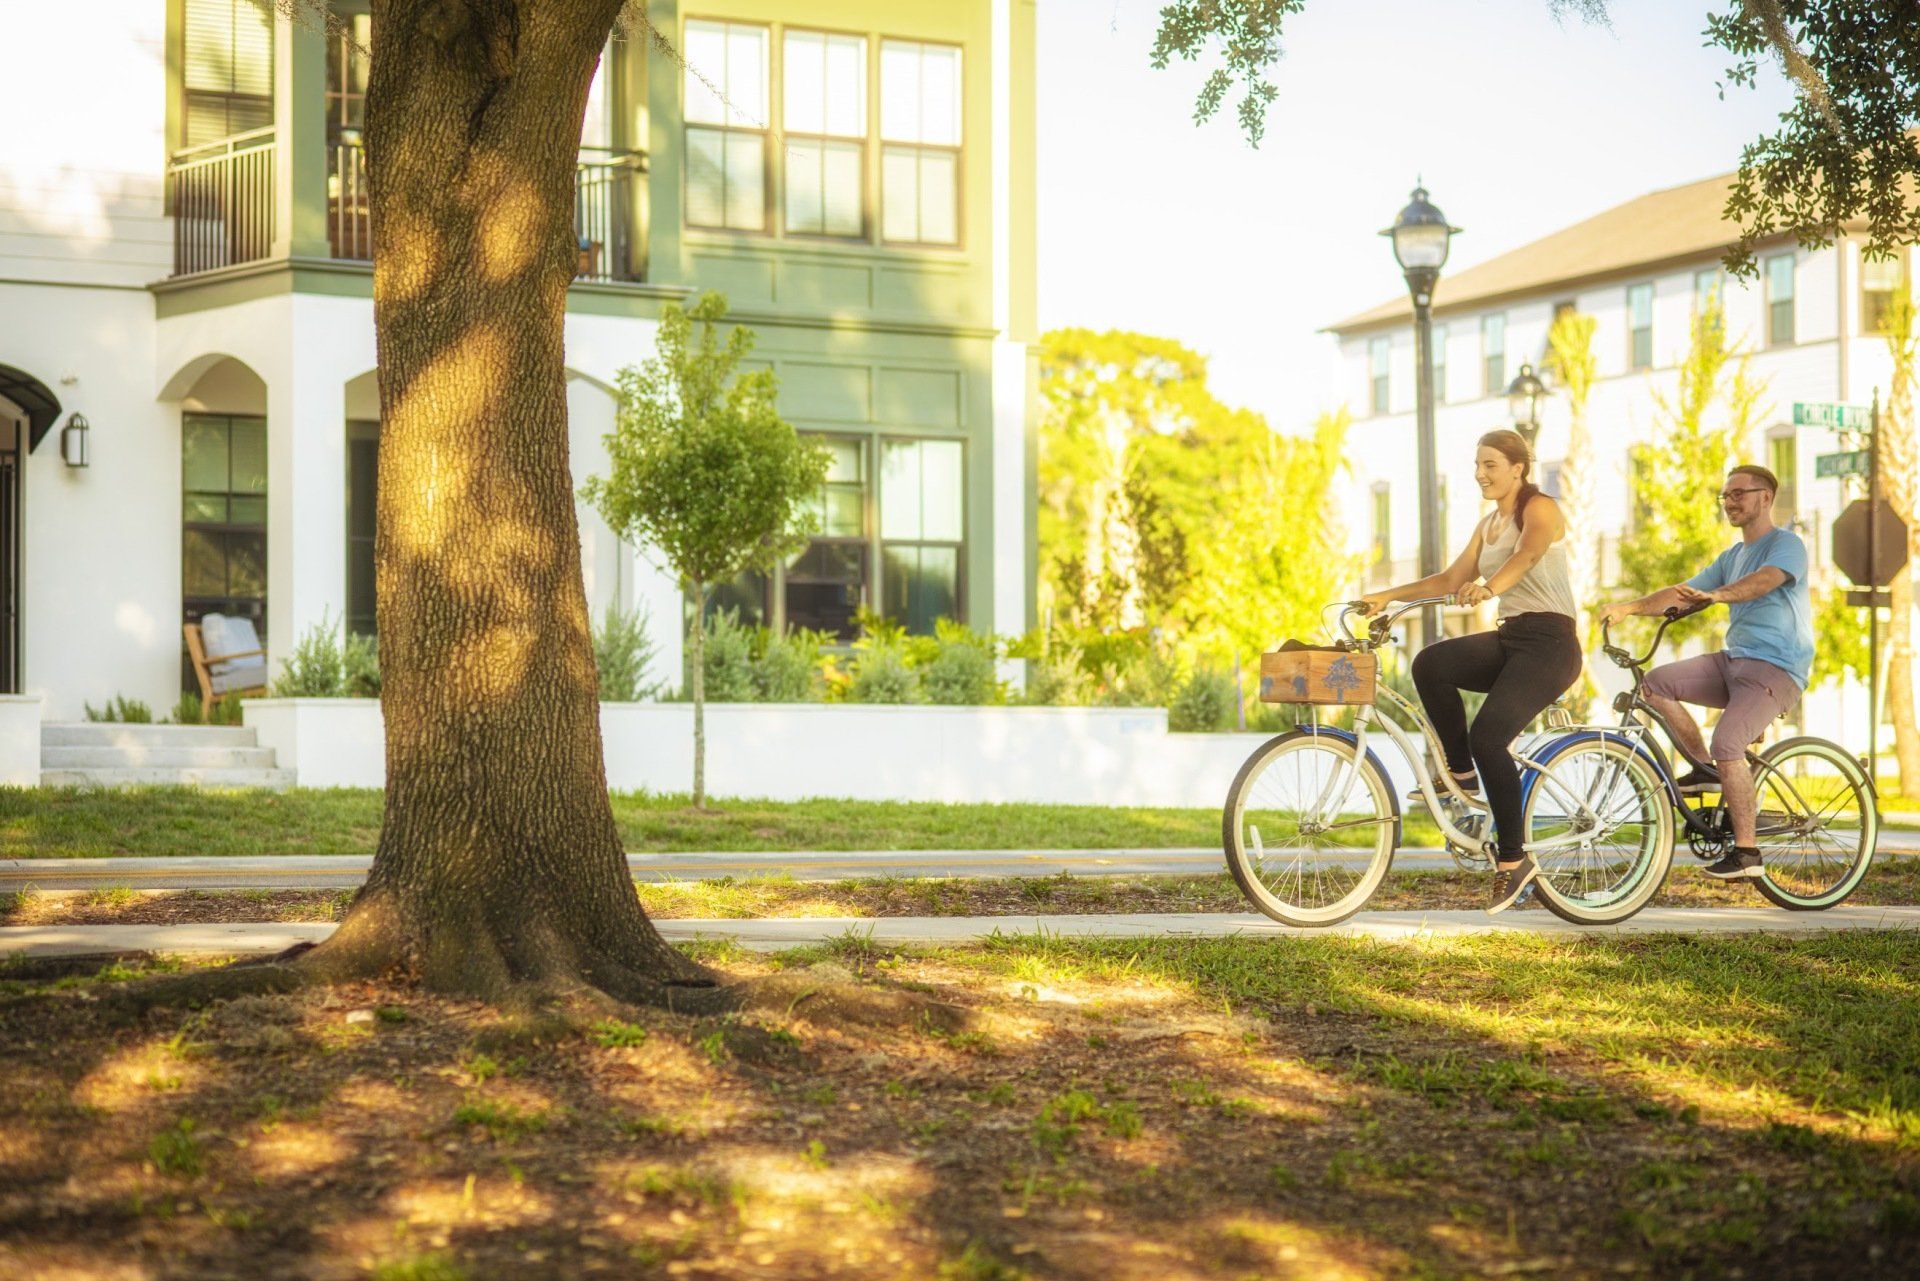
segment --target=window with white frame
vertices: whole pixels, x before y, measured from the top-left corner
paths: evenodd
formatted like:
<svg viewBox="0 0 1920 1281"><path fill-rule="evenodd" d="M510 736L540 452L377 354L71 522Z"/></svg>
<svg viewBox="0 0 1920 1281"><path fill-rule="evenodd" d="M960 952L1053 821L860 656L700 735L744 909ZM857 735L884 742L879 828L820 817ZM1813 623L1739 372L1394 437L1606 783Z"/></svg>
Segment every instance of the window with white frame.
<svg viewBox="0 0 1920 1281"><path fill-rule="evenodd" d="M688 19L685 29L684 115L686 122L686 222L692 226L754 231L766 230L766 180L769 88L769 28L757 24Z"/></svg>
<svg viewBox="0 0 1920 1281"><path fill-rule="evenodd" d="M1505 372L1505 342L1506 320L1504 312L1484 316L1481 321L1481 332L1483 363L1482 395L1497 396L1505 394L1507 383Z"/></svg>
<svg viewBox="0 0 1920 1281"><path fill-rule="evenodd" d="M1886 313L1898 291L1904 287L1906 279L1905 252L1902 248L1892 257L1871 259L1862 256L1860 273L1861 291L1860 328L1863 335L1872 336L1881 334Z"/></svg>
<svg viewBox="0 0 1920 1281"><path fill-rule="evenodd" d="M1627 291L1627 306L1629 326L1629 369L1636 370L1651 368L1653 361L1653 286L1650 282L1630 286Z"/></svg>
<svg viewBox="0 0 1920 1281"><path fill-rule="evenodd" d="M1433 373L1433 394L1436 405L1447 401L1447 357L1448 327L1444 325L1432 327L1430 345Z"/></svg>
<svg viewBox="0 0 1920 1281"><path fill-rule="evenodd" d="M1716 305L1724 308L1724 288L1721 270L1717 267L1696 270L1693 274L1693 309L1696 316L1703 314Z"/></svg>
<svg viewBox="0 0 1920 1281"><path fill-rule="evenodd" d="M856 238L865 234L864 180L867 121L867 65L865 37L833 33L788 30L783 40L783 110L785 183L784 224L787 232Z"/></svg>
<svg viewBox="0 0 1920 1281"><path fill-rule="evenodd" d="M1793 254L1789 253L1771 257L1765 260L1768 342L1769 346L1792 344L1795 340L1795 260Z"/></svg>
<svg viewBox="0 0 1920 1281"><path fill-rule="evenodd" d="M1796 514L1798 441L1797 432L1789 428L1772 434L1767 441L1769 469L1773 471L1779 483L1773 508L1773 519L1778 523L1784 524L1793 520Z"/></svg>
<svg viewBox="0 0 1920 1281"><path fill-rule="evenodd" d="M961 50L954 46L887 39L881 42L881 232L886 241L953 245L959 241L959 179L961 142Z"/></svg>
<svg viewBox="0 0 1920 1281"><path fill-rule="evenodd" d="M1378 336L1369 340L1369 405L1372 413L1381 414L1388 412L1390 401L1390 337Z"/></svg>

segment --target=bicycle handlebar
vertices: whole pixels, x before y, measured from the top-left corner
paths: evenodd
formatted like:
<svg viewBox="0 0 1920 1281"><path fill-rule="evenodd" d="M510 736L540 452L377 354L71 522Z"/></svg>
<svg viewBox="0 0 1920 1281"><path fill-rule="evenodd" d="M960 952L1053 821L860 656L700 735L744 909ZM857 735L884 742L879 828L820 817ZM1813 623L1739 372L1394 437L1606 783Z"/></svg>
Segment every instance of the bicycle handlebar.
<svg viewBox="0 0 1920 1281"><path fill-rule="evenodd" d="M1456 602L1456 597L1450 594L1401 603L1398 609L1370 616L1368 627L1370 638L1377 642L1383 638L1394 622L1409 612L1432 605L1453 606ZM1365 601L1348 601L1342 605L1339 617L1339 625L1347 640L1359 641L1348 625L1348 618L1369 608Z"/></svg>
<svg viewBox="0 0 1920 1281"><path fill-rule="evenodd" d="M1673 623L1701 612L1710 607L1706 604L1698 604L1690 607L1672 606L1661 613L1663 619L1645 653L1637 656L1613 644L1610 637L1610 622L1602 622L1603 653L1622 668L1635 668L1645 665L1657 651L1666 631Z"/></svg>

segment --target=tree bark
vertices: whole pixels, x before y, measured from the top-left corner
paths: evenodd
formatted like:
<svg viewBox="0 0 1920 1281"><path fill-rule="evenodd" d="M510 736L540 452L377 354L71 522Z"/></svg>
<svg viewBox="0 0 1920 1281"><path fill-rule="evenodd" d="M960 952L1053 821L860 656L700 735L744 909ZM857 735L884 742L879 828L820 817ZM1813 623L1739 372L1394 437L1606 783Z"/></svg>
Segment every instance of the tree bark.
<svg viewBox="0 0 1920 1281"><path fill-rule="evenodd" d="M597 988L629 1000L705 977L655 932L637 900L606 791L595 673L568 456L563 340L566 293L578 260L572 221L577 147L589 81L621 0L374 0L378 44L367 99L369 184L377 245L373 287L382 419L376 549L387 781L385 819L370 876L334 938L298 963L337 973L403 964L429 986L499 999L520 990Z"/></svg>

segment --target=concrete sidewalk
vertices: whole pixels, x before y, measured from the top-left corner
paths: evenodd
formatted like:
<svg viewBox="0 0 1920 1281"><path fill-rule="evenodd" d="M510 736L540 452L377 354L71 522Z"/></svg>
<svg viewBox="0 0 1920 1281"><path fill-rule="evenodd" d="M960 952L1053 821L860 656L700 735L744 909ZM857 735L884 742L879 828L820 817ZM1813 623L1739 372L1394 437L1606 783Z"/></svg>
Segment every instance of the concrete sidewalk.
<svg viewBox="0 0 1920 1281"><path fill-rule="evenodd" d="M648 883L780 875L803 881L830 881L876 877L930 878L989 877L1205 875L1226 870L1219 847L1183 847L1159 849L846 851L630 853L627 861L635 880ZM139 890L350 889L362 884L372 861L369 855L255 856L0 860L0 890L74 891L123 886ZM1409 871L1447 871L1455 866L1450 856L1438 848L1404 848L1395 853L1394 868ZM1878 858L1920 855L1920 833L1882 833ZM1675 854L1676 870L1693 864L1683 845Z"/></svg>
<svg viewBox="0 0 1920 1281"><path fill-rule="evenodd" d="M1287 928L1254 913L1114 914L978 917L688 919L655 921L663 936L673 941L729 939L750 949L772 951L856 935L880 945L973 943L994 935L1045 934L1067 937L1156 938L1359 936L1395 940L1496 933L1562 937L1668 933L1701 934L1756 933L1803 935L1862 930L1920 930L1920 907L1841 907L1822 913L1793 913L1767 908L1716 909L1650 908L1617 927L1574 926L1543 911L1527 910L1491 917L1479 911L1365 912L1329 930ZM271 954L299 942L323 940L335 927L331 924L229 924L221 925L0 927L0 957L98 954L129 951L246 955Z"/></svg>

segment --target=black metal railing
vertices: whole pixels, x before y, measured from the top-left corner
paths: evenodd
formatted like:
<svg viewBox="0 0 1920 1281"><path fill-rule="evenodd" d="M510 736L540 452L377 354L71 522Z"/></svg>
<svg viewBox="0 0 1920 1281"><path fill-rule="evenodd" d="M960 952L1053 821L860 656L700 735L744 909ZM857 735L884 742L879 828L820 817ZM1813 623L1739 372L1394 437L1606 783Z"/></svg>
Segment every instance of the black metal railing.
<svg viewBox="0 0 1920 1281"><path fill-rule="evenodd" d="M272 127L239 134L174 153L167 167L169 210L173 217L173 274L177 276L213 270L270 257L275 233L274 188L275 141Z"/></svg>
<svg viewBox="0 0 1920 1281"><path fill-rule="evenodd" d="M648 163L644 153L582 147L577 169L575 228L580 257L578 278L599 281L637 281L645 278L645 181ZM342 259L371 260L374 245L369 206L364 144L356 137L346 136L329 149L328 222L332 256Z"/></svg>

